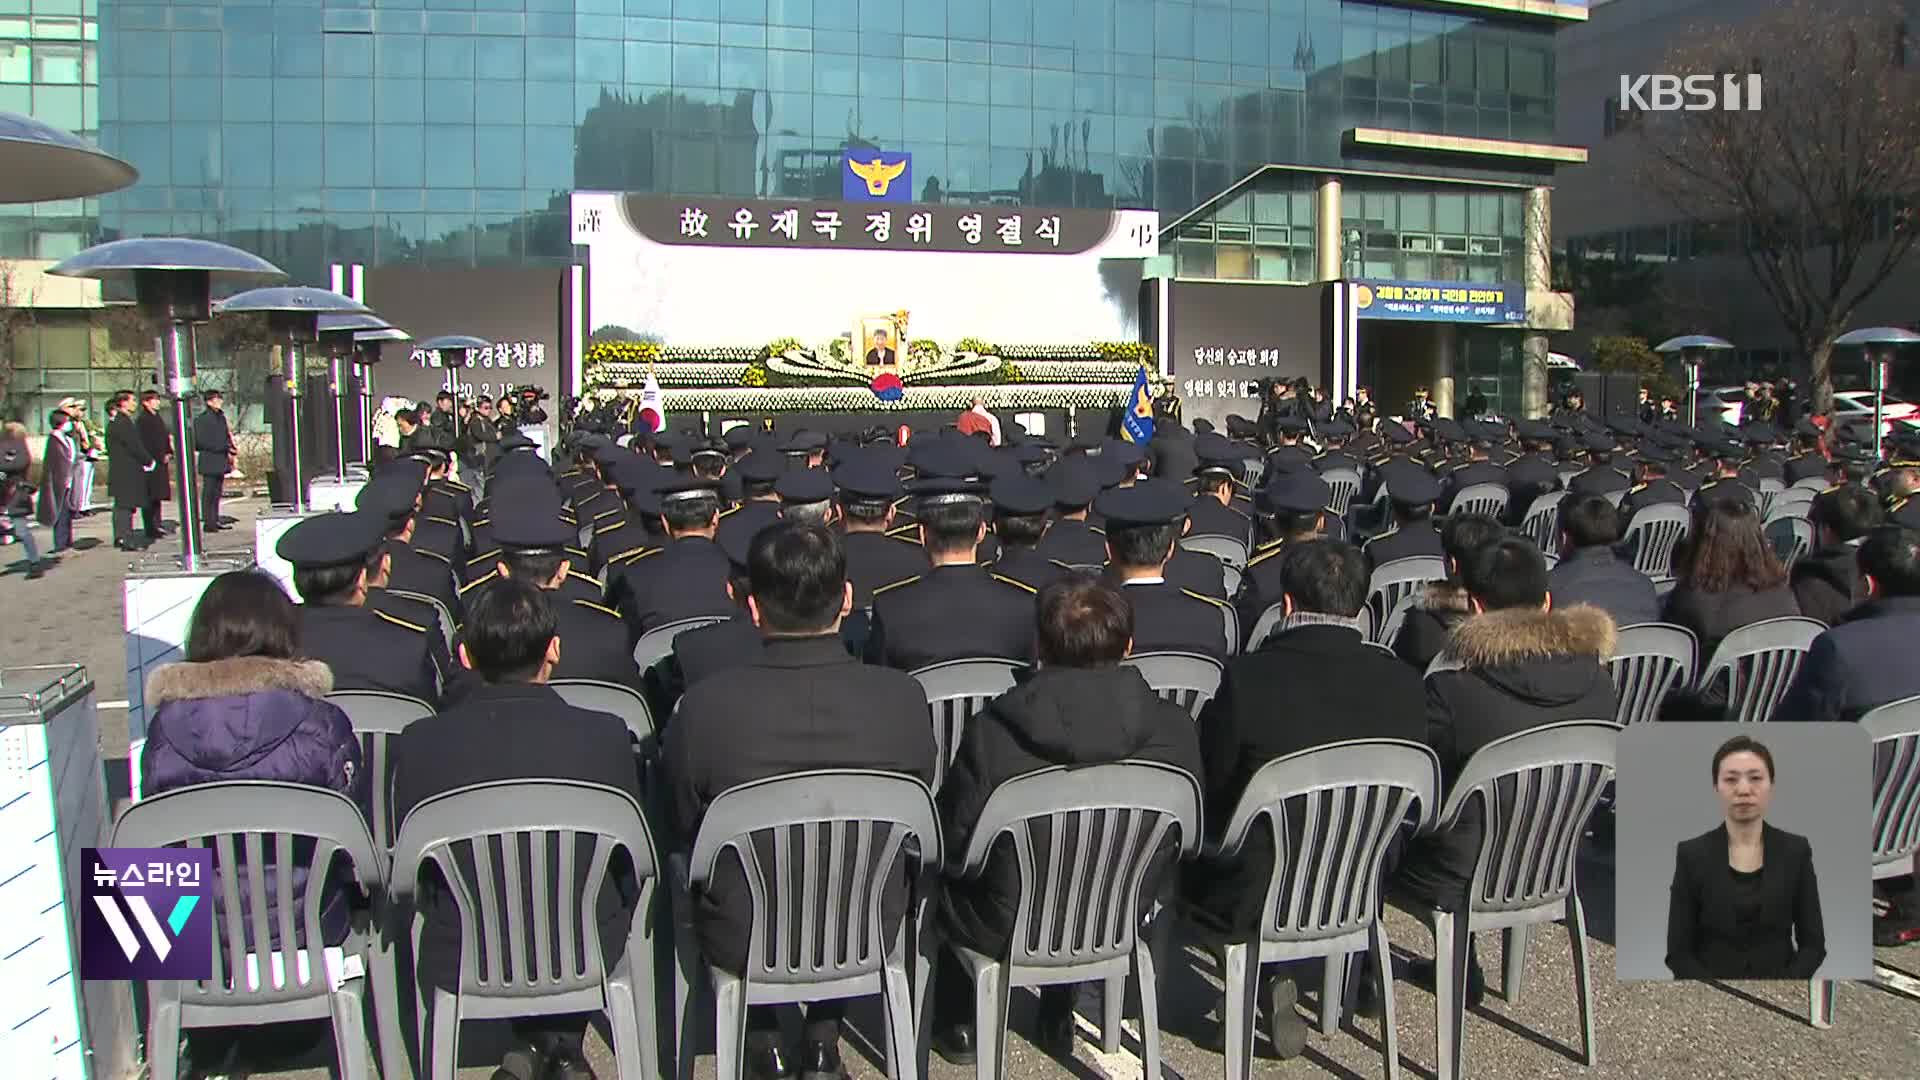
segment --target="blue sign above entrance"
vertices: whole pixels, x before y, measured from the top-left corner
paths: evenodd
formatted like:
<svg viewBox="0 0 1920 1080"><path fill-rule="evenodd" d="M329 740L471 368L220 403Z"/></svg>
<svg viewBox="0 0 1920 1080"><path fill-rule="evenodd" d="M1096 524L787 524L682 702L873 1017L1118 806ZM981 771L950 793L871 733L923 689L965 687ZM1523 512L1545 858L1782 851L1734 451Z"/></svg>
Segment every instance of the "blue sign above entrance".
<svg viewBox="0 0 1920 1080"><path fill-rule="evenodd" d="M1516 283L1480 283L1373 279L1354 281L1352 290L1355 313L1360 318L1412 320L1417 321L1492 324L1525 322L1525 290Z"/></svg>

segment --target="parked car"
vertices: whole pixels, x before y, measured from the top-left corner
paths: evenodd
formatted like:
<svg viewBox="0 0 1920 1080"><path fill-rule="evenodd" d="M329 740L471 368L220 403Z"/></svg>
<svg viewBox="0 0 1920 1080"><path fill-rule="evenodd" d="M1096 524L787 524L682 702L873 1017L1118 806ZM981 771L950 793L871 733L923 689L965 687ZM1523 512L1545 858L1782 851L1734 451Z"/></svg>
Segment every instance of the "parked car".
<svg viewBox="0 0 1920 1080"><path fill-rule="evenodd" d="M1836 391L1833 400L1833 419L1840 424L1864 420L1870 422L1874 406L1873 392L1865 390ZM1920 426L1920 406L1891 396L1884 399L1882 415L1888 432L1904 427Z"/></svg>
<svg viewBox="0 0 1920 1080"><path fill-rule="evenodd" d="M1745 386L1735 385L1701 390L1698 401L1699 419L1702 424L1715 418L1735 426L1740 425L1746 396Z"/></svg>

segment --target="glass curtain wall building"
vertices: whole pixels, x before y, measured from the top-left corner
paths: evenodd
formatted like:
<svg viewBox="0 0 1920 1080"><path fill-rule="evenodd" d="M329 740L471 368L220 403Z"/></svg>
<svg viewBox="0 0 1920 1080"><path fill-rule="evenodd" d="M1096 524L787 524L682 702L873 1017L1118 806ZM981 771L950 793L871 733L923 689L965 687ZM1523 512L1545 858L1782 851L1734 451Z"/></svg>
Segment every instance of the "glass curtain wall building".
<svg viewBox="0 0 1920 1080"><path fill-rule="evenodd" d="M328 266L562 264L572 260L566 200L573 189L836 199L845 147L911 152L918 201L1160 210L1178 275L1300 282L1325 279L1317 252L1358 232L1355 273L1517 280L1523 195L1550 182L1555 100L1554 31L1585 16L1585 6L1536 0L1432 0L1411 4L1333 0L274 0L150 3L121 0L0 0L0 9L99 3L99 136L142 171L136 187L101 200L89 239L166 234L209 236L261 253L304 282L326 282ZM1316 184L1349 173L1339 237L1326 236L1314 212ZM1223 204L1218 196L1275 163L1303 169ZM13 245L53 245L16 221Z"/></svg>

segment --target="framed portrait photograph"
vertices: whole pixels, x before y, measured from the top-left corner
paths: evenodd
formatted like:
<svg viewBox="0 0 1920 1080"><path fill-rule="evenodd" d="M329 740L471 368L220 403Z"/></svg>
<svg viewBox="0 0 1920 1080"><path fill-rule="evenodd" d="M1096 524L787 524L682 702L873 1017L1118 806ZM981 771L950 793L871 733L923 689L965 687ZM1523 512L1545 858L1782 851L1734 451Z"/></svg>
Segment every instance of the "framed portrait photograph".
<svg viewBox="0 0 1920 1080"><path fill-rule="evenodd" d="M854 332L855 351L865 368L895 368L906 355L908 343L896 317L892 315L862 316L857 322Z"/></svg>

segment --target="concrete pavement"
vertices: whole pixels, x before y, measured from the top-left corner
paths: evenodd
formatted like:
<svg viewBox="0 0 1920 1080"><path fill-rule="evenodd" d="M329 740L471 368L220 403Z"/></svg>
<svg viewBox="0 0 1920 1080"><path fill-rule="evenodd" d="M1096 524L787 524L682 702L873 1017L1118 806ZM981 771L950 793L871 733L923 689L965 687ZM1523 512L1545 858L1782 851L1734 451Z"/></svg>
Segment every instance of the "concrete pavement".
<svg viewBox="0 0 1920 1080"><path fill-rule="evenodd" d="M1591 929L1598 1063L1589 1069L1580 1063L1579 1021L1567 935L1557 924L1536 929L1522 998L1513 1004L1499 996L1500 947L1497 935L1482 935L1479 951L1491 984L1485 1007L1470 1014L1466 1027L1466 1075L1491 1080L1549 1077L1696 1078L1771 1076L1810 1078L1896 1078L1920 1075L1920 946L1875 952L1890 985L1845 984L1838 988L1835 1027L1817 1032L1806 1022L1807 988L1799 984L1621 984L1613 979L1611 872L1608 859L1595 852L1581 867ZM76 661L89 666L102 702L102 745L114 790L125 790L126 713L110 705L126 699L120 585L130 559L110 547L105 514L79 522L75 535L89 550L67 554L43 581L25 581L17 546L0 549L0 665ZM1168 1075L1193 1080L1220 1075L1218 987L1209 962L1184 948L1177 960L1161 959L1164 1064ZM1055 1062L1019 1037L1030 1021L1032 998L1016 993L1014 1035L1009 1044L1007 1074L1017 1079L1054 1075L1140 1077L1137 1027L1116 1056L1099 1053L1097 994L1083 1001L1082 1041L1073 1063ZM1288 1063L1262 1057L1254 1066L1257 1076L1381 1076L1378 1021L1362 1018L1334 1036L1312 1035L1306 1054ZM1396 983L1399 1047L1406 1076L1431 1078L1435 1062L1433 997L1403 980ZM858 1078L882 1075L877 1002L856 1007L846 1057ZM497 1025L468 1025L461 1080L488 1080L503 1034ZM288 1080L320 1080L327 1075L325 1046L298 1058L273 1062L259 1075ZM1413 920L1395 911L1387 921L1397 952L1430 957L1432 940ZM251 522L265 502L250 497L228 503L240 526L214 540L219 549L251 544ZM603 1080L614 1078L611 1055L598 1034L589 1040L593 1063ZM933 1059L934 1080L966 1080L973 1071ZM711 1055L698 1060L696 1076L712 1076ZM1666 903L1663 896L1634 898L1634 902ZM178 549L165 540L153 552Z"/></svg>

